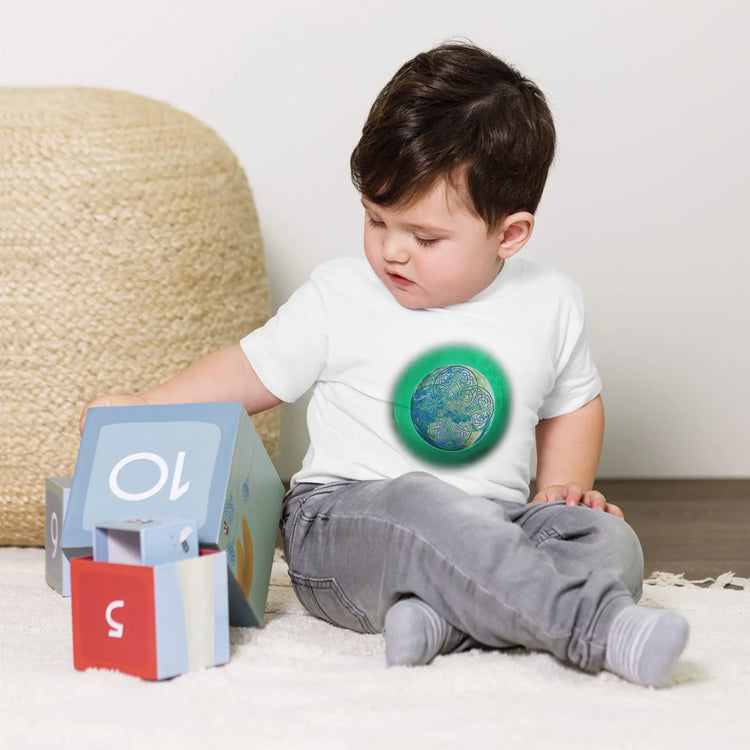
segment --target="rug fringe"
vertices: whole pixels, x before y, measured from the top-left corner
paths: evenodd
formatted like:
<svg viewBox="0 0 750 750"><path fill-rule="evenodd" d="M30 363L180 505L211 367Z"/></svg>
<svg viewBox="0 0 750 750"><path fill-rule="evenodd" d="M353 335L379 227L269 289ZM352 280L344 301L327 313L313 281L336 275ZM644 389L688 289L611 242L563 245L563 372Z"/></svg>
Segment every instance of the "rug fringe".
<svg viewBox="0 0 750 750"><path fill-rule="evenodd" d="M723 589L729 587L741 588L746 591L750 591L750 578L739 577L730 571L724 572L715 578L711 577L691 580L685 578L683 573L678 574L661 571L655 571L644 583L659 586L680 586L696 588L700 588Z"/></svg>

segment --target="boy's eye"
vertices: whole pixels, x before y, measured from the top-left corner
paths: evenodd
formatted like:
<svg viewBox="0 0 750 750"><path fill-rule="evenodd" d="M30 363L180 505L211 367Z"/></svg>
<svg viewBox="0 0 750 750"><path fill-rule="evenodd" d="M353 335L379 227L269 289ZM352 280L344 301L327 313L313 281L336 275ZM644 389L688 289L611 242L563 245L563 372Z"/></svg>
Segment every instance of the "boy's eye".
<svg viewBox="0 0 750 750"><path fill-rule="evenodd" d="M417 235L413 235L418 245L425 247L433 246L439 242L439 238L424 238ZM379 229L385 227L385 221L378 220L367 214L367 221L370 227Z"/></svg>

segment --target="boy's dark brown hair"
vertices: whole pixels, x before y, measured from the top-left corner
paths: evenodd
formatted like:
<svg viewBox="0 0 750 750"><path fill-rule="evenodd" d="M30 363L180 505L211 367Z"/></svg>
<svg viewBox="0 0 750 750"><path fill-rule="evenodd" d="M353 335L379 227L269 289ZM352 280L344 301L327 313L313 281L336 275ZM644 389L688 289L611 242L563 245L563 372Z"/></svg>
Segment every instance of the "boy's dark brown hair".
<svg viewBox="0 0 750 750"><path fill-rule="evenodd" d="M495 56L471 44L448 43L417 56L402 66L380 93L370 111L360 139L351 156L351 171L354 185L366 199L381 206L406 205L423 196L442 177L459 186L465 177L468 206L494 230L507 215L519 211L536 212L555 150L555 131L552 117L542 92L534 83Z"/></svg>

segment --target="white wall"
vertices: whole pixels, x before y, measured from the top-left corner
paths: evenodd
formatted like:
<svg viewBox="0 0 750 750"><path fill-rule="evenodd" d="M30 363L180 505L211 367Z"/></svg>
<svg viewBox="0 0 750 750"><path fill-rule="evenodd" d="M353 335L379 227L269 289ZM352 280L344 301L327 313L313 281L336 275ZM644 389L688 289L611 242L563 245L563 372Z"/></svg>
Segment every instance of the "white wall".
<svg viewBox="0 0 750 750"><path fill-rule="evenodd" d="M167 101L211 124L238 154L253 187L264 233L274 307L323 259L360 253L361 211L348 175L348 159L374 95L404 60L450 36L464 36L506 58L539 83L548 95L559 130L559 152L538 217L537 234L523 252L556 265L580 282L587 298L591 339L605 384L608 425L600 476L750 476L750 402L747 389L750 261L745 218L750 189L750 64L744 32L750 27L750 4L743 1L686 2L682 0L577 1L359 0L244 2L237 0L130 0L126 4L94 0L0 0L0 84L13 86L88 85L126 89ZM305 448L303 408L285 407L279 471L289 477Z"/></svg>

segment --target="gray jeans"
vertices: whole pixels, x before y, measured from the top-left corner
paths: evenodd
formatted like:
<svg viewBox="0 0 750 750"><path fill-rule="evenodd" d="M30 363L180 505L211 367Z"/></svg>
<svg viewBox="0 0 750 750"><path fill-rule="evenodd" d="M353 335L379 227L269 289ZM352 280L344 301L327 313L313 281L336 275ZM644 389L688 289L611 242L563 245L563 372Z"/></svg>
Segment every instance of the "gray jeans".
<svg viewBox="0 0 750 750"><path fill-rule="evenodd" d="M629 525L614 516L582 506L569 507L562 503L524 505L472 496L426 473L410 473L392 480L296 485L288 495L282 517L282 531L291 580L300 602L312 614L335 625L366 633L381 632L387 610L403 596L417 595L454 626L485 646L500 648L517 645L549 652L588 671L601 670L608 631L616 612L640 598L643 578L643 559L639 540Z"/></svg>

